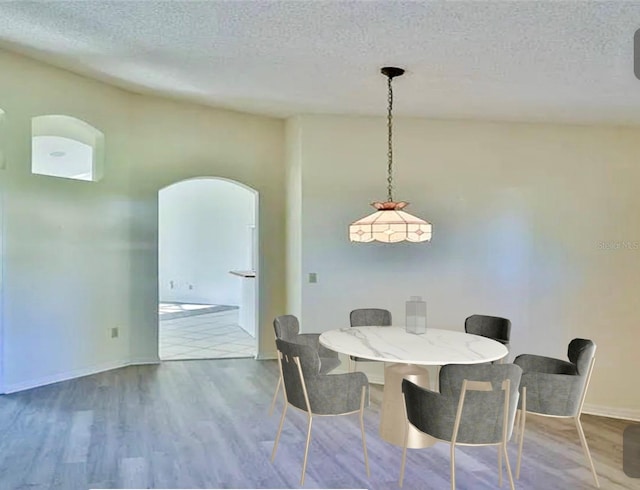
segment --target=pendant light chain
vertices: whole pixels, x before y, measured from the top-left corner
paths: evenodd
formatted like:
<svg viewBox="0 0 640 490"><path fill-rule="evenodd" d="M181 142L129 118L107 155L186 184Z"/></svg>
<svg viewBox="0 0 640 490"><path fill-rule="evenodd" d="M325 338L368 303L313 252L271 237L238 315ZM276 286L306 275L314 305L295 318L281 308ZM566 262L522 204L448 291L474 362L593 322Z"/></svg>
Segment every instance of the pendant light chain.
<svg viewBox="0 0 640 490"><path fill-rule="evenodd" d="M392 111L393 107L393 95L392 82L393 78L403 75L405 71L402 67L384 66L379 71L387 77L388 95L387 127L388 131L388 169L387 184L388 198L386 202L376 201L369 204L376 209L373 213L355 221L349 225L349 238L351 242L367 243L375 241L387 243L410 242L427 242L431 240L432 234L432 225L428 222L405 211L404 210L409 203L404 201L394 202L393 197L393 119Z"/></svg>
<svg viewBox="0 0 640 490"><path fill-rule="evenodd" d="M388 169L387 184L388 198L386 202L377 201L370 203L377 211L356 221L349 225L349 238L351 242L371 242L375 241L387 243L408 242L427 242L431 240L432 234L432 227L430 223L418 217L411 215L404 210L409 203L404 201L394 202L393 197L393 98L392 79L404 74L405 70L398 67L386 66L381 68L380 72L387 77L388 95L387 127L388 131Z"/></svg>
<svg viewBox="0 0 640 490"><path fill-rule="evenodd" d="M393 125L392 118L393 95L392 84L392 78L390 75L388 78L388 112L387 116L388 138L388 175L387 179L388 185L388 201L391 202L393 201L392 192L392 165L393 157L392 134Z"/></svg>

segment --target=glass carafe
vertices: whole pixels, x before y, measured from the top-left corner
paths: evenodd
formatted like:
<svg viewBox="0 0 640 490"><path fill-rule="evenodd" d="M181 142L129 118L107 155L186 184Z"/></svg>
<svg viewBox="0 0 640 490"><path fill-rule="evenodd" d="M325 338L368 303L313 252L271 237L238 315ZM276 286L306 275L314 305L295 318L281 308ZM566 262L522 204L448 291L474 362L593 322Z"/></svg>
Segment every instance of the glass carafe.
<svg viewBox="0 0 640 490"><path fill-rule="evenodd" d="M422 300L422 297L418 296L411 296L409 300L406 303L406 332L414 334L426 334L426 302Z"/></svg>

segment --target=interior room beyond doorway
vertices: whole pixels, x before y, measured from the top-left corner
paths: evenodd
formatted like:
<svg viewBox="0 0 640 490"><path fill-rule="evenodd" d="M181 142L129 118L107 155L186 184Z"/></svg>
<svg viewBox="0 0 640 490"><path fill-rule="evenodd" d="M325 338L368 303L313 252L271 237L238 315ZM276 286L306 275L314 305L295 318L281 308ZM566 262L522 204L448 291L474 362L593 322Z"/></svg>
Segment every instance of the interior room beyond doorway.
<svg viewBox="0 0 640 490"><path fill-rule="evenodd" d="M158 202L159 238L159 358L165 360L204 359L242 357L255 357L257 352L256 311L257 298L256 283L256 222L257 192L241 184L218 178L196 178L176 183L160 190Z"/></svg>
<svg viewBox="0 0 640 490"><path fill-rule="evenodd" d="M255 353L255 338L248 333L238 325L239 308L235 306L179 303L160 303L159 308L160 327L159 331L160 339L160 345L159 354L161 359L167 360L253 357Z"/></svg>

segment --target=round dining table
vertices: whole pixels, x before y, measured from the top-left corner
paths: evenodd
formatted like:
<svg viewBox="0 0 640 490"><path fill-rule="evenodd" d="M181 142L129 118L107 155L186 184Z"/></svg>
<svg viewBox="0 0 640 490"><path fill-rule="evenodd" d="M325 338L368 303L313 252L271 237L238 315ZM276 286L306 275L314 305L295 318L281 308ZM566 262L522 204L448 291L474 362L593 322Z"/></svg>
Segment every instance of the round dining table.
<svg viewBox="0 0 640 490"><path fill-rule="evenodd" d="M319 341L324 346L337 352L366 359L385 362L383 398L380 426L380 437L388 442L402 447L407 426L402 391L402 380L407 379L424 388L431 388L428 371L422 366L441 366L447 364L473 364L490 362L504 358L508 355L508 349L502 344L492 339L458 331L430 328L423 334L408 333L404 327L396 326L364 326L362 327L349 327L326 331L320 335ZM421 448L433 445L436 440L409 425L408 448Z"/></svg>

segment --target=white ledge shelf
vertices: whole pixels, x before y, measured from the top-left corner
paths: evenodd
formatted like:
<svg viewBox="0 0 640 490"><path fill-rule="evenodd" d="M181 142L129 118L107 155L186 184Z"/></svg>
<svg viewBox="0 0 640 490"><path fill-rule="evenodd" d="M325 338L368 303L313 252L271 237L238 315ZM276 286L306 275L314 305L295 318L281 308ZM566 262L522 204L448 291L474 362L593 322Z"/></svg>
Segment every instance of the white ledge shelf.
<svg viewBox="0 0 640 490"><path fill-rule="evenodd" d="M256 276L256 272L251 270L232 270L228 273L241 277L248 278L255 278Z"/></svg>

